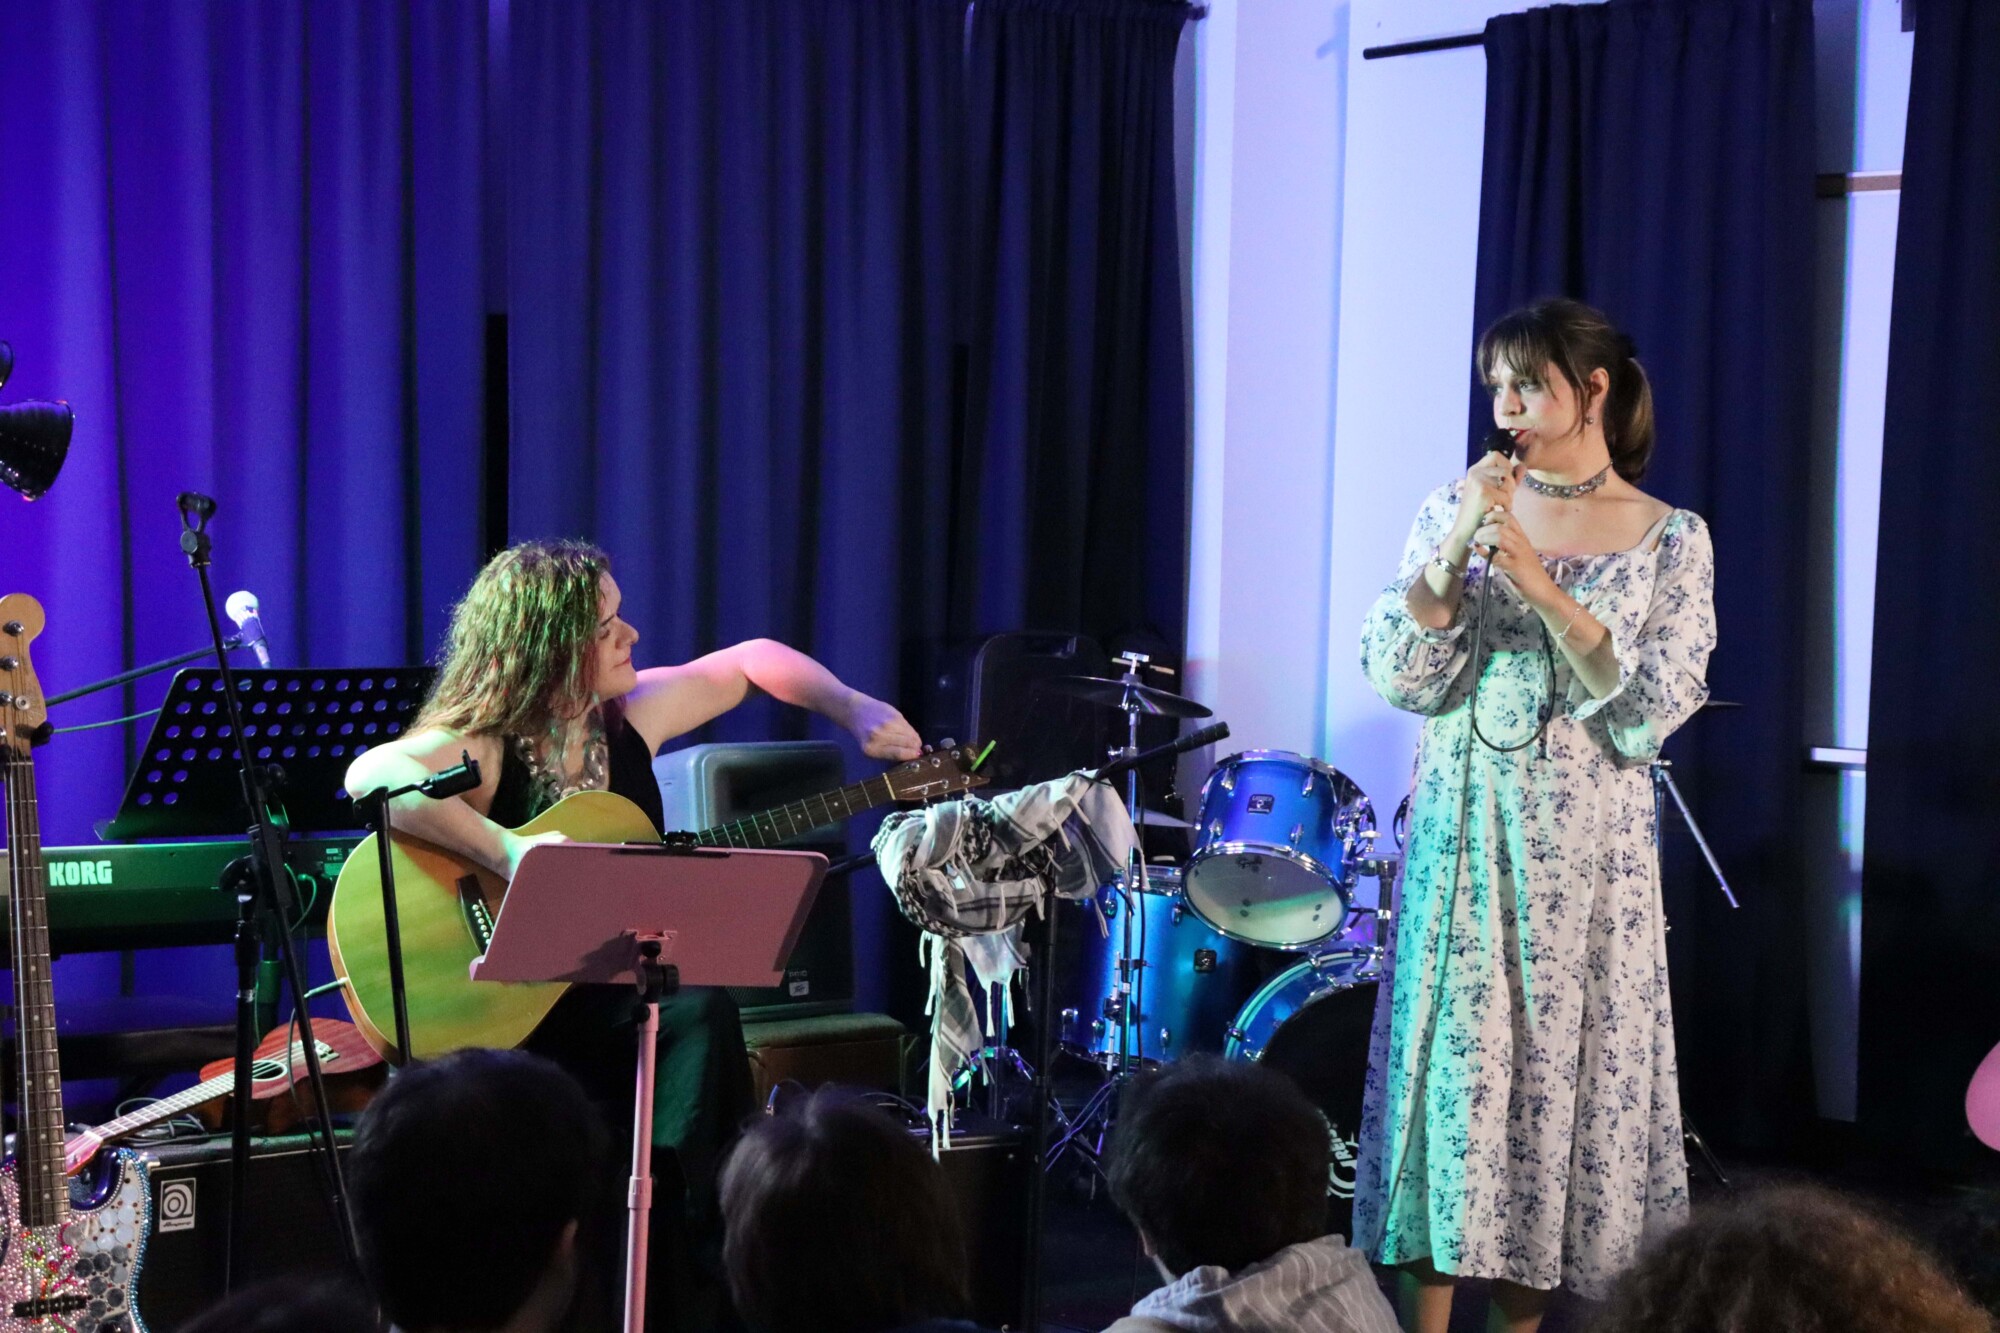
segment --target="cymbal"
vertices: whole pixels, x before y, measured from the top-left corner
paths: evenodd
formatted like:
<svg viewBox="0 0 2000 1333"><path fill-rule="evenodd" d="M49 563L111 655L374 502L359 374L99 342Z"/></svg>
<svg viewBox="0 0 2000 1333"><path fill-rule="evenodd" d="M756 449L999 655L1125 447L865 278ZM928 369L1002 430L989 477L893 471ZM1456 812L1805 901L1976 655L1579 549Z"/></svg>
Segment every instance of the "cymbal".
<svg viewBox="0 0 2000 1333"><path fill-rule="evenodd" d="M1181 829L1189 829L1194 826L1186 820L1164 811L1142 808L1135 823L1140 825Z"/></svg>
<svg viewBox="0 0 2000 1333"><path fill-rule="evenodd" d="M1205 718L1213 715L1210 709L1192 700L1143 684L1128 685L1121 680L1086 676L1058 676L1039 682L1036 688L1075 697L1090 702L1123 710L1127 707L1128 694L1137 711L1145 714L1183 718Z"/></svg>
<svg viewBox="0 0 2000 1333"><path fill-rule="evenodd" d="M1714 709L1721 710L1739 709L1744 706L1741 702L1716 699L1711 698L1699 706L1697 711Z"/></svg>

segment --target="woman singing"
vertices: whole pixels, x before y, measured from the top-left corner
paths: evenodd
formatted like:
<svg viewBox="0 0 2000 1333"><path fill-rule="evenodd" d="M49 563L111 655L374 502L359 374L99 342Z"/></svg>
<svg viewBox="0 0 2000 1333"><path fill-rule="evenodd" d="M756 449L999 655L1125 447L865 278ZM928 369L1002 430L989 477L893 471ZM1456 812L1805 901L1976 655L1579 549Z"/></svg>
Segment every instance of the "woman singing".
<svg viewBox="0 0 2000 1333"><path fill-rule="evenodd" d="M1481 336L1475 359L1519 461L1492 451L1422 504L1394 581L1372 607L1362 634L1362 662L1373 687L1394 706L1425 714L1396 937L1375 1020L1355 1214L1356 1243L1404 1272L1404 1324L1414 1330L1444 1330L1458 1276L1495 1278L1494 1300L1508 1329L1535 1330L1558 1283L1597 1298L1645 1239L1685 1219L1687 1196L1647 761L1706 698L1705 667L1714 643L1711 542L1704 522L1637 489L1654 444L1651 393L1631 343L1594 308L1554 299L1505 315ZM1491 577L1479 650L1480 582Z"/></svg>

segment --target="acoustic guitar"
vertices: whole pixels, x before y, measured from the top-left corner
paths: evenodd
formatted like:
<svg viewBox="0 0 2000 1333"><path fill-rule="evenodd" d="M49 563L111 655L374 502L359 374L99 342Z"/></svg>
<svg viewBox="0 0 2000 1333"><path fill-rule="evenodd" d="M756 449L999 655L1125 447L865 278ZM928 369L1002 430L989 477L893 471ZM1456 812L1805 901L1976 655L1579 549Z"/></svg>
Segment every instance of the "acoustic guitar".
<svg viewBox="0 0 2000 1333"><path fill-rule="evenodd" d="M7 1333L143 1333L134 1305L140 1263L149 1229L148 1178L144 1159L124 1150L109 1154L94 1179L70 1179L65 1171L64 1123L48 931L46 870L42 859L33 752L49 735L44 701L27 649L46 624L42 607L26 594L0 597L0 779L5 783L17 1060L12 1090L19 1107L14 1153L0 1175L0 1331Z"/></svg>
<svg viewBox="0 0 2000 1333"><path fill-rule="evenodd" d="M417 1059L428 1059L463 1047L515 1047L528 1037L569 987L564 983L472 982L469 965L486 951L507 883L481 864L397 829L391 837L411 1046ZM801 835L886 803L936 800L984 785L989 779L973 771L978 746L964 745L923 755L875 777L694 834L698 846L771 849ZM365 1039L391 1063L402 1063L396 1050L377 838L371 834L349 855L335 885L327 922L327 939L336 977L341 978L350 1016ZM649 843L661 840L648 817L636 804L611 792L587 791L569 796L514 831L525 836L558 831L574 842Z"/></svg>

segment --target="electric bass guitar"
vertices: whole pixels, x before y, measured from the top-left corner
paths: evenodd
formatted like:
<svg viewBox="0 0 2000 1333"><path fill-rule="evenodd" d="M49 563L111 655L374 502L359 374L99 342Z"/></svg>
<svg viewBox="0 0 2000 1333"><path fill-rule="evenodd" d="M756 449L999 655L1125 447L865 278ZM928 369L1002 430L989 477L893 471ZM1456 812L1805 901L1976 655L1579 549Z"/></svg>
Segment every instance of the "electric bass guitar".
<svg viewBox="0 0 2000 1333"><path fill-rule="evenodd" d="M73 1174L83 1168L102 1148L176 1115L193 1112L213 1130L226 1119L235 1082L235 1064L232 1056L202 1066L198 1084L98 1126L83 1129L69 1138L65 1148L66 1169ZM293 1037L291 1024L270 1031L252 1054L252 1107L264 1112L253 1121L253 1132L284 1134L312 1115L312 1090L307 1080L303 1042ZM350 1023L316 1016L313 1025L318 1051L335 1113L358 1111L387 1075L380 1056Z"/></svg>
<svg viewBox="0 0 2000 1333"><path fill-rule="evenodd" d="M23 1333L145 1333L135 1305L140 1258L150 1227L149 1183L144 1159L123 1150L107 1154L92 1177L71 1179L65 1169L64 1124L48 937L46 872L41 853L33 749L49 736L45 704L27 649L46 624L40 603L22 593L0 598L0 773L4 773L14 977L17 1123L14 1156L0 1172L0 1332Z"/></svg>
<svg viewBox="0 0 2000 1333"><path fill-rule="evenodd" d="M466 1047L514 1047L527 1038L569 988L566 983L472 982L469 965L485 953L506 889L506 881L482 865L415 836L393 829L391 840L411 1045L418 1060ZM962 745L909 761L878 776L693 835L699 846L766 849L863 811L892 802L934 800L984 785L989 779L973 771L978 746ZM364 1038L391 1063L401 1063L396 1052L377 837L370 835L349 855L335 885L327 921L327 940L336 976L341 977L350 1015ZM610 792L587 791L569 796L514 831L526 835L558 831L574 842L649 843L660 840L647 815L631 801Z"/></svg>

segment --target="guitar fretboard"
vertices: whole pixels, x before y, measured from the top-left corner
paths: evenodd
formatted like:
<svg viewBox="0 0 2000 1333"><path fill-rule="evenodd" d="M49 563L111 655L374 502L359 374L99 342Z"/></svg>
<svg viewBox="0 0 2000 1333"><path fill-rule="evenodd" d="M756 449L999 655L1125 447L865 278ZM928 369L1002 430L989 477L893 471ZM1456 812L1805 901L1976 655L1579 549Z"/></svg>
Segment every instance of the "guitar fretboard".
<svg viewBox="0 0 2000 1333"><path fill-rule="evenodd" d="M709 847L768 848L896 799L895 791L885 776L878 776L696 833L696 844Z"/></svg>
<svg viewBox="0 0 2000 1333"><path fill-rule="evenodd" d="M42 861L34 767L26 736L0 739L0 749L4 749L10 880L16 1016L17 1092L21 1127L17 1140L21 1225L31 1228L53 1226L67 1214L67 1191L64 1172L64 1124L49 955L45 869Z"/></svg>

